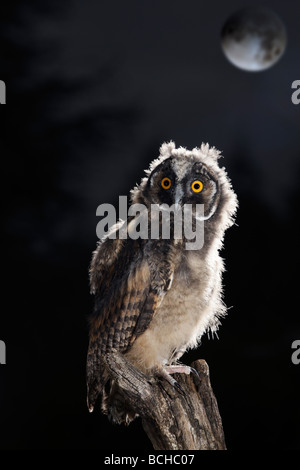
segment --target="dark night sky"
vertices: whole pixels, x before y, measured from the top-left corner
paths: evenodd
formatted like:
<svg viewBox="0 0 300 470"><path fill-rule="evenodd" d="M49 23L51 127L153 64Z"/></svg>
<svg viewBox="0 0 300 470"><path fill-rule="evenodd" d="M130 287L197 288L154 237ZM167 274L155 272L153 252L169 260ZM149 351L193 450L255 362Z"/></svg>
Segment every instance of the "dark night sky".
<svg viewBox="0 0 300 470"><path fill-rule="evenodd" d="M0 366L0 447L12 449L29 448L98 449L108 450L137 449L152 450L138 420L128 428L114 427L99 413L89 414L86 407L85 364L87 345L87 317L92 308L88 282L88 266L96 241L96 207L103 202L116 203L119 195L128 194L152 159L157 157L160 144L171 139L189 149L207 141L221 150L240 203L236 225L227 232L223 253L226 261L225 301L231 308L218 333L220 340L204 338L201 348L183 357L186 364L199 357L207 360L224 427L227 446L231 449L300 449L299 410L300 367L291 363L291 343L300 337L300 328L298 307L299 249L298 207L300 202L300 107L291 103L291 83L300 78L300 37L299 18L293 1L264 1L278 13L287 28L288 46L283 58L266 72L245 73L227 62L220 47L220 30L228 16L242 6L262 4L256 1L193 1L109 2L69 0L36 2L11 2L0 18L0 79L6 82L7 104L1 107L0 149L2 169L3 300L0 317L0 339L6 342L8 364Z"/></svg>

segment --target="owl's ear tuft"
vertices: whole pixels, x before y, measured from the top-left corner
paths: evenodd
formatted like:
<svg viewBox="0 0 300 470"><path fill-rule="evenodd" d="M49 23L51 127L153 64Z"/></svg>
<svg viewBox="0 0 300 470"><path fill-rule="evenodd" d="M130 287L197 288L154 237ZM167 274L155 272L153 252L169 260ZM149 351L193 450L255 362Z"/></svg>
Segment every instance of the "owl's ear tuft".
<svg viewBox="0 0 300 470"><path fill-rule="evenodd" d="M168 157L172 155L172 152L175 148L175 143L172 141L168 142L166 142L161 145L160 150L160 155L164 157Z"/></svg>
<svg viewBox="0 0 300 470"><path fill-rule="evenodd" d="M208 143L205 144L203 143L202 142L200 151L201 149L202 154L211 158L216 161L220 158L222 157L221 152L214 147L210 147Z"/></svg>

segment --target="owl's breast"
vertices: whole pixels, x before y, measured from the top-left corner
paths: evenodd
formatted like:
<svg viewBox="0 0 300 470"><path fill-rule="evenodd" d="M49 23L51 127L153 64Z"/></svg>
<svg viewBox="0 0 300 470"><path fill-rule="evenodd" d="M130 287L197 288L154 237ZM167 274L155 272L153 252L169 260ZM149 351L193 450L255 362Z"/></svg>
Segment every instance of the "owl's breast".
<svg viewBox="0 0 300 470"><path fill-rule="evenodd" d="M167 293L153 321L152 327L158 330L164 330L173 348L177 348L186 345L190 346L195 345L199 336L203 333L206 328L209 317L211 313L209 308L214 293L215 277L215 271L212 266L209 266L206 261L198 257L190 257L186 261L181 263L175 271L172 285L170 289Z"/></svg>
<svg viewBox="0 0 300 470"><path fill-rule="evenodd" d="M174 272L173 282L153 318L148 328L136 341L128 354L129 358L144 370L151 369L156 364L164 364L169 362L175 351L182 350L182 354L187 348L196 346L197 342L208 326L217 306L214 299L220 297L220 271L222 264L220 257L209 261L194 254L181 259Z"/></svg>

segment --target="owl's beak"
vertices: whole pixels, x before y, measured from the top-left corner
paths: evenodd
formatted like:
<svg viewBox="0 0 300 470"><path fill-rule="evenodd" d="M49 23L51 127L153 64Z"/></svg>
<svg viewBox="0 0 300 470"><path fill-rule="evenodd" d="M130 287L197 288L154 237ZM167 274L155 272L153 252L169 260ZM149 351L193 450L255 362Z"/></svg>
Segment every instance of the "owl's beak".
<svg viewBox="0 0 300 470"><path fill-rule="evenodd" d="M175 205L175 209L178 210L180 209L182 204L183 192L181 186L177 186L175 193L174 201Z"/></svg>

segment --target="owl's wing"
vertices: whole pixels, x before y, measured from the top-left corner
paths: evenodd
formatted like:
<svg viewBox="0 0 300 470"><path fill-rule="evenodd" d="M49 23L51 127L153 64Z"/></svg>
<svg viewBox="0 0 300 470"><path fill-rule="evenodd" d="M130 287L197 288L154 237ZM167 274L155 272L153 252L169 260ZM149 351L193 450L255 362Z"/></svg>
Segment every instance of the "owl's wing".
<svg viewBox="0 0 300 470"><path fill-rule="evenodd" d="M154 315L170 284L173 272L173 267L169 262L161 263L162 252L166 253L167 245L164 240L160 240L160 246L152 246L151 240L118 240L106 239L104 243L100 244L93 257L91 268L91 284L92 290L95 294L95 308L90 320L90 340L87 361L88 408L93 409L95 402L105 383L104 371L102 369L100 357L114 348L124 353L133 343L137 337L145 331Z"/></svg>

